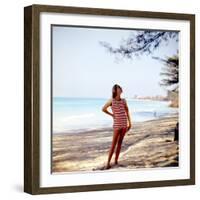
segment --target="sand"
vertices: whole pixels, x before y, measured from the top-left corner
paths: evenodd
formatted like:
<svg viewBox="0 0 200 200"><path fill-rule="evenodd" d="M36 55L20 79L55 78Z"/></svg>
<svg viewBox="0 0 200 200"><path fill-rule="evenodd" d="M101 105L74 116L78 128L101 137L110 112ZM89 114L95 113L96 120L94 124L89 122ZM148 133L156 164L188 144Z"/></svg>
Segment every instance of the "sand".
<svg viewBox="0 0 200 200"><path fill-rule="evenodd" d="M141 168L171 167L178 167L178 142L174 140L174 129L179 117L175 116L165 117L150 121L133 123L132 127L126 134L123 141L118 165L114 165L114 159L115 155L114 153L111 162L111 169L105 169L109 150L112 140L113 132L113 128L106 128L84 132L76 133L61 133L53 134L52 139L52 173L57 173L81 171L91 171L114 170L123 170Z"/></svg>

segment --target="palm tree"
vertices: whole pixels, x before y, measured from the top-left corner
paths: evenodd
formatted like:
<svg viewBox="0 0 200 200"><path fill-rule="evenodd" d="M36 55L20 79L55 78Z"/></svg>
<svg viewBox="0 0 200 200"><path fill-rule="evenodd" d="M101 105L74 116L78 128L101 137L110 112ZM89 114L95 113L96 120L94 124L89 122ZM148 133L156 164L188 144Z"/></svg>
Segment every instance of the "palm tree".
<svg viewBox="0 0 200 200"><path fill-rule="evenodd" d="M175 55L171 57L166 58L168 59L164 59L157 57L153 57L153 58L158 60L164 63L164 67L162 69L162 73L161 71L160 75L165 77L161 80L160 85L168 88L168 90L174 92L178 92L179 88L179 60L178 55Z"/></svg>
<svg viewBox="0 0 200 200"><path fill-rule="evenodd" d="M168 89L168 99L172 102L170 106L174 107L178 107L179 86L179 60L178 55L175 55L171 57L166 58L168 59L164 59L157 57L152 57L164 63L164 67L162 69L161 76L163 76L165 77L161 80L160 85Z"/></svg>

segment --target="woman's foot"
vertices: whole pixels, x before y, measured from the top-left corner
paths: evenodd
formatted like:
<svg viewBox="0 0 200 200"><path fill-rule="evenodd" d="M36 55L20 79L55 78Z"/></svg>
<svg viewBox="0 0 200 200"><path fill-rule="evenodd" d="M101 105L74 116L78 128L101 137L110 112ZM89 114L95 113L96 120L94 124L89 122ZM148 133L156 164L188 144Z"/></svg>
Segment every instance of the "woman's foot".
<svg viewBox="0 0 200 200"><path fill-rule="evenodd" d="M106 169L110 169L111 167L110 163L109 165L108 163L105 168Z"/></svg>
<svg viewBox="0 0 200 200"><path fill-rule="evenodd" d="M118 161L114 161L116 162L113 164L118 165Z"/></svg>

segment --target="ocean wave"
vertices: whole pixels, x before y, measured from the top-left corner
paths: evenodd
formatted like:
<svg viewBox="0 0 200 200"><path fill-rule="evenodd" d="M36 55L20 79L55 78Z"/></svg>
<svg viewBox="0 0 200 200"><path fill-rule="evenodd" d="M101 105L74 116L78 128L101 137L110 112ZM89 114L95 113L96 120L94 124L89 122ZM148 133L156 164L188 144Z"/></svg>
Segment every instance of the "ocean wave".
<svg viewBox="0 0 200 200"><path fill-rule="evenodd" d="M87 118L91 118L95 117L95 114L93 113L87 113L89 114L85 114L73 115L65 117L62 118L62 121L70 121L71 119L71 121L83 119Z"/></svg>
<svg viewBox="0 0 200 200"><path fill-rule="evenodd" d="M89 101L84 99L80 99L75 101L71 101L71 99L66 99L58 102L54 102L53 115L53 131L55 132L70 131L74 132L84 130L89 130L101 127L105 127L110 126L112 127L113 121L112 117L101 112L101 107L105 102L101 100L93 100L89 99ZM132 118L133 116L133 122L141 121L145 121L158 118L162 116L169 115L174 113L178 113L178 109L171 108L167 106L168 102L156 102L154 101L150 102L146 102L142 100L138 100L139 102L135 100L127 99L129 105L129 111Z"/></svg>

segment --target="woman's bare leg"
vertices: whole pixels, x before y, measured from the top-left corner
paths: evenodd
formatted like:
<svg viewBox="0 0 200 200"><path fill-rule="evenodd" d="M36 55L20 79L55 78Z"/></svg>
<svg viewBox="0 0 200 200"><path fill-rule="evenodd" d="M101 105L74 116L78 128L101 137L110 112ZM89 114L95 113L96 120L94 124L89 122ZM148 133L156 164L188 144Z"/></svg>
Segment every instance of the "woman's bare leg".
<svg viewBox="0 0 200 200"><path fill-rule="evenodd" d="M120 152L123 139L127 130L127 128L123 128L119 135L118 142L117 143L117 147L115 155L115 164L118 164L118 160Z"/></svg>
<svg viewBox="0 0 200 200"><path fill-rule="evenodd" d="M109 153L106 169L107 169L111 167L110 164L111 159L116 145L119 135L119 131L118 130L114 130L112 143L111 147L109 151Z"/></svg>

